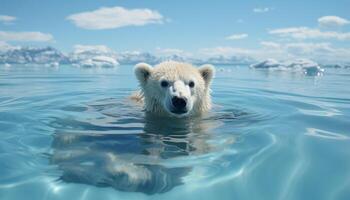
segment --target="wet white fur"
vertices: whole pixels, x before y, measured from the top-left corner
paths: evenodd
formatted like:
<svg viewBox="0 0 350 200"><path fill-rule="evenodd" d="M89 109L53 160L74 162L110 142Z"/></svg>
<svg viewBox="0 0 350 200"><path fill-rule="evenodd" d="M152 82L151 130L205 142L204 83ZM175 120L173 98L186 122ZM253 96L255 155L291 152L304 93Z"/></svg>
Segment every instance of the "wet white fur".
<svg viewBox="0 0 350 200"><path fill-rule="evenodd" d="M141 90L131 98L135 99L144 104L144 109L148 112L154 113L158 115L174 115L178 117L189 115L199 115L210 110L211 106L210 85L215 72L213 65L204 65L198 68L195 67L190 64L172 61L166 61L168 62L163 62L153 67L148 64L144 63L137 64L135 67L135 74L140 84ZM169 110L171 106L171 98L174 96L182 97L187 99L187 108L189 112L183 115L172 114ZM169 87L161 87L160 81L165 80L169 82ZM196 84L193 88L189 87L189 82L192 81Z"/></svg>

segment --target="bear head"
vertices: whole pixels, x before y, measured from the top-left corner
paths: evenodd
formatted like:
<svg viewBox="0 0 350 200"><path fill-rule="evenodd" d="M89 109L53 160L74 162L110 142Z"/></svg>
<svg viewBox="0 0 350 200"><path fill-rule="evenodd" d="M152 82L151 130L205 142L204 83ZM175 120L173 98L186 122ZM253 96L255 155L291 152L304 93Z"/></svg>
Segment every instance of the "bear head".
<svg viewBox="0 0 350 200"><path fill-rule="evenodd" d="M204 65L198 68L195 67L190 64L172 61L168 61L159 64L153 67L145 63L140 63L135 66L135 74L140 83L141 91L144 101L144 107L147 112L156 113L160 115L180 117L194 115L198 115L209 110L211 106L210 89L210 85L215 72L213 65Z"/></svg>

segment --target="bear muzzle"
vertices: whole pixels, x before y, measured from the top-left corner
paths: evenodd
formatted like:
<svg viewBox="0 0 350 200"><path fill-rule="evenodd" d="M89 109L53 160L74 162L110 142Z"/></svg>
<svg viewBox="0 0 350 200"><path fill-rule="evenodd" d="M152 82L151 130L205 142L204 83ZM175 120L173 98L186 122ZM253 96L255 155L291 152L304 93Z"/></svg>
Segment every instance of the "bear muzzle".
<svg viewBox="0 0 350 200"><path fill-rule="evenodd" d="M183 97L173 96L171 100L172 106L171 112L177 114L183 114L188 112L187 105L187 98Z"/></svg>

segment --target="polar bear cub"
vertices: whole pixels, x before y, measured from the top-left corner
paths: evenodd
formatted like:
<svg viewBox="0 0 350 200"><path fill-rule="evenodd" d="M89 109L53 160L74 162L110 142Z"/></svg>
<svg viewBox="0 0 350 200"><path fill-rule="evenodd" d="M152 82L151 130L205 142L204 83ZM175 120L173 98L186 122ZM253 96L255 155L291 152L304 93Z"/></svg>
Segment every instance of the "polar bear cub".
<svg viewBox="0 0 350 200"><path fill-rule="evenodd" d="M153 67L145 63L140 63L136 65L134 71L137 79L138 79L141 89L133 98L142 103L146 112L152 113L157 115L164 116L182 117L200 115L208 111L211 107L210 85L215 73L215 68L211 65L204 65L198 68L186 63L171 61L163 62Z"/></svg>

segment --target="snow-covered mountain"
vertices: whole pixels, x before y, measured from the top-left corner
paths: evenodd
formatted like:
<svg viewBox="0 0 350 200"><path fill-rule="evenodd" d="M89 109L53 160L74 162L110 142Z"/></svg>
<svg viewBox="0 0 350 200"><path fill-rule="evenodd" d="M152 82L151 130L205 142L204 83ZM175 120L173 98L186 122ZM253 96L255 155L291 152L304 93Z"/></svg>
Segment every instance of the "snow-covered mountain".
<svg viewBox="0 0 350 200"><path fill-rule="evenodd" d="M18 47L16 48L9 48L9 49L4 51L4 50L0 51L0 63L3 64L7 63L8 64L44 64L57 63L66 64L70 63L69 58L65 55L59 51L54 48L50 47L39 48L37 47Z"/></svg>
<svg viewBox="0 0 350 200"><path fill-rule="evenodd" d="M160 59L150 53L145 52L133 51L127 51L118 54L118 61L123 64L136 64L140 62L145 62L151 64L159 63Z"/></svg>
<svg viewBox="0 0 350 200"><path fill-rule="evenodd" d="M245 56L228 56L230 57L224 56L218 56L216 57L210 57L207 59L200 60L201 63L199 64L207 63L220 65L229 64L241 65L242 64L251 64L255 62L256 62L253 58Z"/></svg>
<svg viewBox="0 0 350 200"><path fill-rule="evenodd" d="M263 60L265 61L259 63L249 56L215 56L199 57L179 54L157 55L147 52L131 51L119 52L119 53L103 45L76 45L71 53L65 54L52 47L28 47L12 46L5 43L0 45L0 64L7 66L14 64L31 64L51 66L57 66L61 64L69 64L82 67L114 67L120 64L128 64L133 65L140 62L145 62L151 64L156 64L162 61L172 60L186 62L190 62L198 65L207 63L217 65L229 64L230 65L243 65L256 63L258 64L250 65L254 68L267 68L304 69L315 69L319 67L326 68L350 68L350 64L321 65L309 60L301 59L288 62L281 62L271 59Z"/></svg>
<svg viewBox="0 0 350 200"><path fill-rule="evenodd" d="M56 66L60 64L70 64L83 67L114 67L120 64L128 64L133 65L140 62L145 62L151 64L155 64L163 61L172 60L184 62L189 62L197 64L211 63L212 64L250 64L254 62L253 58L245 57L238 57L234 56L230 57L217 56L215 57L201 58L185 56L176 54L172 55L155 55L149 52L127 51L118 53L108 47L101 45L76 45L71 53L65 54L52 47L24 47L4 46L4 44L0 50L0 64L32 64Z"/></svg>

